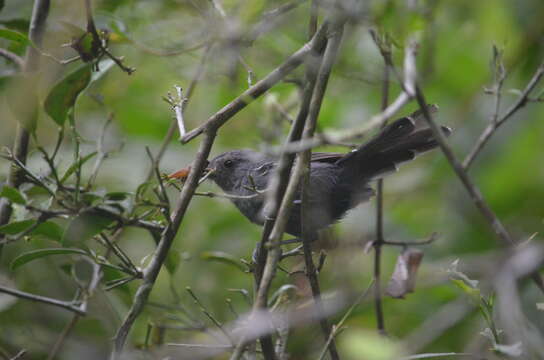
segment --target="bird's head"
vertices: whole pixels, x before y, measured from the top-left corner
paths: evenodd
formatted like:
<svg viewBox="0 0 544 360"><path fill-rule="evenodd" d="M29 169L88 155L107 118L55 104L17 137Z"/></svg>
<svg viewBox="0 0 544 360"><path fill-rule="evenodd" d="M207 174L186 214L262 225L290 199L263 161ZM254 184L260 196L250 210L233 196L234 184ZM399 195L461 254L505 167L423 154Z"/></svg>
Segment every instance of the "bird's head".
<svg viewBox="0 0 544 360"><path fill-rule="evenodd" d="M212 180L226 192L231 192L237 188L242 187L241 182L248 174L250 170L255 169L270 162L270 158L263 154L250 150L235 150L223 153L210 160L201 178L207 178ZM187 177L191 167L188 167L169 175L169 178L179 178L183 179Z"/></svg>

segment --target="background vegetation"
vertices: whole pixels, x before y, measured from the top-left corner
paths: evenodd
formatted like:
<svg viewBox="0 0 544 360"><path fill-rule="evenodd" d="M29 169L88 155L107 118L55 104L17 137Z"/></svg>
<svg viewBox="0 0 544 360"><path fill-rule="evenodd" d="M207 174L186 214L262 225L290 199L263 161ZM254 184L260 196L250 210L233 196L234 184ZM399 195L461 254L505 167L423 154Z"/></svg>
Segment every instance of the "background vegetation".
<svg viewBox="0 0 544 360"><path fill-rule="evenodd" d="M113 339L132 304L143 274L180 192L173 186L159 187L146 147L155 158L172 123L174 112L164 98L181 85L184 97L194 82L193 92L185 107L185 126L191 131L279 65L308 40L313 1L222 0L93 1L95 28L107 31L109 56L93 46L84 1L52 1L41 42L28 35L33 8L40 0L0 0L0 45L3 50L0 59L1 125L0 142L4 147L0 167L2 206L14 208L8 224L0 226L0 358L46 359L108 358ZM333 303L328 322L342 325L335 339L341 359L394 359L426 353L443 358L542 358L544 322L542 292L527 276L540 268L544 255L540 233L544 225L543 102L540 80L544 50L544 3L538 0L510 1L329 1L319 4L319 26L334 12L333 2L350 9L342 40L320 112L317 133L359 128L380 111L383 98L384 60L369 31L374 30L380 39L388 39L395 68L402 73L407 44L416 38L418 82L428 102L440 105L435 120L455 129L447 143L462 162L495 114L501 116L522 97L519 109L498 129L466 172L519 246L505 246L486 221L439 149L420 157L386 179L384 187L384 239L394 242L414 242L439 232L436 241L416 248L424 252L414 292L399 300L383 295L384 336L379 336L371 287L375 278L373 248L367 244L375 239L375 200L358 207L330 231L335 239L315 251L315 262L327 254L319 275L323 299ZM127 358L163 358L167 352L174 358L229 358L232 350L218 326L223 323L235 347L240 325L232 325L237 318L251 311L254 284L248 265L263 229L248 222L227 199L194 196L142 313L137 318L125 347ZM283 143L290 125L281 112L296 118L306 67L300 67L220 127L211 155L239 147L270 151ZM270 291L272 314L305 310L312 300L300 256L283 260ZM327 346L315 319L294 325L286 338L289 359L318 359ZM202 137L181 145L176 132L157 168L167 174L192 163ZM31 131L25 170L13 160L12 148L20 126ZM383 246L381 286L385 288L403 246ZM65 308L6 294L10 288L67 302ZM398 81L390 71L389 82L390 102L402 91ZM414 100L398 111L399 118L419 108ZM23 183L9 181L10 172L22 173ZM204 183L197 190L219 192L212 184ZM78 55L84 57L66 65L58 62ZM205 349L170 344L209 344ZM521 93L531 81L537 82L529 94ZM327 151L347 150L338 146L328 146Z"/></svg>

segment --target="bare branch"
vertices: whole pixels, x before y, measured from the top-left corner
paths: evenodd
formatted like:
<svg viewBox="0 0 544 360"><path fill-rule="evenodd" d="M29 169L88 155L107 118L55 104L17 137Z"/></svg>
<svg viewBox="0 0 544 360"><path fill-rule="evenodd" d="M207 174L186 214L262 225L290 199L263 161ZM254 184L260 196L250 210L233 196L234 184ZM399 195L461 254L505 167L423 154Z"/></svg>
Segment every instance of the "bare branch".
<svg viewBox="0 0 544 360"><path fill-rule="evenodd" d="M420 107L423 117L426 121L433 132L434 137L438 143L448 161L467 191L474 204L486 220L488 224L502 242L506 245L514 245L516 242L509 233L487 203L478 188L473 184L462 165L456 158L446 140L445 136L433 119L427 107L424 96L418 85L416 85L416 99ZM544 284L539 274L535 272L530 276L543 293L544 291Z"/></svg>
<svg viewBox="0 0 544 360"><path fill-rule="evenodd" d="M24 61L21 57L14 53L6 49L2 48L0 48L0 56L5 58L14 63L22 70L24 66Z"/></svg>
<svg viewBox="0 0 544 360"><path fill-rule="evenodd" d="M206 63L212 48L211 44L206 47L200 61L200 62L194 75L187 89L185 99L185 106L181 109L183 114L194 91L204 72L205 66ZM160 147L160 148L146 177L146 181L149 181L153 175L154 168L159 166L161 160L169 144L172 139L176 129L176 119L173 119Z"/></svg>
<svg viewBox="0 0 544 360"><path fill-rule="evenodd" d="M301 179L302 189L302 204L301 209L303 249L306 268L306 275L309 281L314 302L318 310L322 308L321 301L321 292L316 269L312 257L312 241L317 235L314 229L308 229L307 224L311 223L309 217L309 202L308 202L310 187L310 170L311 150L307 150L299 155L299 162L302 169ZM303 139L308 139L312 137L315 131L317 121L332 68L336 59L341 42L343 33L343 24L342 22L330 30L334 33L328 41L323 57L323 61L319 70L310 108L303 135ZM325 339L328 343L328 347L331 359L335 360L339 358L334 339L331 335L331 328L326 318L320 318L320 325ZM299 165L297 162L297 169Z"/></svg>
<svg viewBox="0 0 544 360"><path fill-rule="evenodd" d="M325 346L322 351L318 359L321 360L323 359L326 353L328 347L330 343L334 338L341 330L345 322L349 317L353 311L361 302L368 294L373 287L375 279L369 285L357 298L346 312L339 322L337 324L333 325L332 330Z"/></svg>
<svg viewBox="0 0 544 360"><path fill-rule="evenodd" d="M539 66L531 79L515 103L513 103L499 119L496 115L489 125L483 131L473 148L463 161L463 168L467 170L497 129L515 114L519 110L525 106L530 100L530 96L532 92L536 87L544 75L544 60ZM496 107L500 106L500 99L498 93L496 102L499 103ZM498 108L494 111L498 114Z"/></svg>
<svg viewBox="0 0 544 360"><path fill-rule="evenodd" d="M73 302L68 302L29 293L20 291L15 289L11 289L0 285L0 292L15 296L21 298L50 305L56 306L73 312L80 315L85 315L86 311L82 307L81 305Z"/></svg>
<svg viewBox="0 0 544 360"><path fill-rule="evenodd" d="M56 357L61 348L70 332L71 332L77 323L80 318L81 317L77 314L72 315L72 319L68 322L59 336L53 347L49 353L47 360L54 360Z"/></svg>
<svg viewBox="0 0 544 360"><path fill-rule="evenodd" d="M376 187L376 239L374 242L374 297L375 309L378 332L381 334L386 334L382 303L381 276L381 254L382 246L385 241L383 234L383 179L378 179ZM384 59L384 69L382 83L382 102L381 107L382 111L386 109L389 101L389 89L390 51L387 43L383 44L379 43L376 36L373 36L374 41L378 47ZM381 127L382 128L387 124L384 122Z"/></svg>

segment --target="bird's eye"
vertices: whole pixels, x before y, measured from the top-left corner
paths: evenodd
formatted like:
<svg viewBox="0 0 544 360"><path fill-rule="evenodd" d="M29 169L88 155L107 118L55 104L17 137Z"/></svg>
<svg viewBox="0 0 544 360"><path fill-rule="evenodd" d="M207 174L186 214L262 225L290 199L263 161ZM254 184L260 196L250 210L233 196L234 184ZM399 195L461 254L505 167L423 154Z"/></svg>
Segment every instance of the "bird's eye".
<svg viewBox="0 0 544 360"><path fill-rule="evenodd" d="M233 163L233 161L229 159L224 161L224 165L227 169L228 168L232 167Z"/></svg>

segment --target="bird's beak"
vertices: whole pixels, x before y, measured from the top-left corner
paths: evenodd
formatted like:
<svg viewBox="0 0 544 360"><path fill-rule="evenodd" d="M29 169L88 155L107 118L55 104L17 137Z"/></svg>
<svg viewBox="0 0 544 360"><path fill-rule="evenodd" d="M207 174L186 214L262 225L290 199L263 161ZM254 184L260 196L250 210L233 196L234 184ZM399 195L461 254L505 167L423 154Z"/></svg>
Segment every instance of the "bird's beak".
<svg viewBox="0 0 544 360"><path fill-rule="evenodd" d="M175 172L166 176L169 179L179 179L183 181L185 181L190 173L191 167L192 166L188 166ZM200 181L202 181L209 177L214 171L215 169L212 168L207 166L204 170L202 175Z"/></svg>

